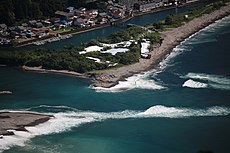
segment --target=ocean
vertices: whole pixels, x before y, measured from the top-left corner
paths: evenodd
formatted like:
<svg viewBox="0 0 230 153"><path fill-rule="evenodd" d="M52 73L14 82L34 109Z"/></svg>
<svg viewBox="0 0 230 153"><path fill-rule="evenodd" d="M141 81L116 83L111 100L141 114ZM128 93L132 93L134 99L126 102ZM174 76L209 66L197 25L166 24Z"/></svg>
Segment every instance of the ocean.
<svg viewBox="0 0 230 153"><path fill-rule="evenodd" d="M108 89L99 88L91 89L89 80L66 76L43 73L24 72L16 68L0 66L0 90L9 90L13 92L10 96L5 94L0 95L0 105L1 111L10 110L39 112L53 115L56 117L45 123L34 127L27 127L28 132L15 132L15 136L5 136L0 141L0 152L9 153L132 153L196 153L200 150L209 150L215 153L226 153L229 151L230 123L230 59L229 61L230 54L229 50L230 44L230 15L203 29L187 39L175 48L173 52L161 63L159 67L148 72L131 77L112 88Z"/></svg>

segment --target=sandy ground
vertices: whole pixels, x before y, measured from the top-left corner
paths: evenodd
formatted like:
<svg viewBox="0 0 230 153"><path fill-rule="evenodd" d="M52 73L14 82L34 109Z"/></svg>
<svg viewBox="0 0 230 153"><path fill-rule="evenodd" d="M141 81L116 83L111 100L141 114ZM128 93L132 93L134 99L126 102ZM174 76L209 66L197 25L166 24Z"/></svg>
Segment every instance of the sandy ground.
<svg viewBox="0 0 230 153"><path fill-rule="evenodd" d="M18 112L0 112L0 136L3 135L12 135L15 133L11 132L10 132L6 130L11 130L26 131L25 126L33 126L37 125L41 123L43 123L49 120L51 116L39 114L31 113L24 112L26 113Z"/></svg>

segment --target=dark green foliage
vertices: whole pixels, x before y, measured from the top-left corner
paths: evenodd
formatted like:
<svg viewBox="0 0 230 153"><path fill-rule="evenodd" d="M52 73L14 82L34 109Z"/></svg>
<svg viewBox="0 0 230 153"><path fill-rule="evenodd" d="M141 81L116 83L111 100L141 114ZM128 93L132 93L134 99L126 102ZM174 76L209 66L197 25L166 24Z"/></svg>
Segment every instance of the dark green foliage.
<svg viewBox="0 0 230 153"><path fill-rule="evenodd" d="M0 54L0 62L1 64L5 64L13 66L20 66L24 65L29 66L41 66L44 68L49 69L66 70L70 70L82 73L88 71L95 69L101 69L105 68L104 65L100 64L88 59L83 55L79 55L77 51L65 51L67 50L62 51L54 52L56 51L51 51L44 49L38 49L40 50L30 51L25 51L21 52L15 51L1 51Z"/></svg>
<svg viewBox="0 0 230 153"><path fill-rule="evenodd" d="M153 44L160 43L161 37L159 33L147 33L146 36L146 38L150 40L151 44Z"/></svg>
<svg viewBox="0 0 230 153"><path fill-rule="evenodd" d="M159 29L162 30L163 29L163 25L162 22L158 22L160 21L153 23L153 25L155 29Z"/></svg>
<svg viewBox="0 0 230 153"><path fill-rule="evenodd" d="M15 15L13 11L14 8L12 0L1 0L0 5L0 23L4 23L8 25L12 25L15 21Z"/></svg>
<svg viewBox="0 0 230 153"><path fill-rule="evenodd" d="M134 45L130 48L131 50L132 51L125 53L119 53L114 56L113 55L108 53L92 52L88 53L84 55L80 55L76 49L77 48L69 48L68 50L56 51L52 51L45 49L40 49L32 51L1 51L0 54L0 64L4 64L14 66L20 66L24 65L33 67L36 66L41 66L46 69L67 70L75 71L81 73L82 73L94 70L99 70L108 68L108 64L106 63L97 63L94 61L86 58L87 56L91 56L96 58L100 58L103 61L109 61L113 63L117 63L125 65L130 64L137 62L140 56L140 49L139 45Z"/></svg>
<svg viewBox="0 0 230 153"><path fill-rule="evenodd" d="M131 27L127 29L116 33L111 34L110 36L105 39L100 39L100 42L109 43L116 43L124 41L129 41L131 39L135 39L139 38L140 34L143 34L144 30L142 28L138 27Z"/></svg>
<svg viewBox="0 0 230 153"><path fill-rule="evenodd" d="M50 17L48 16L53 16L55 11L59 10L63 10L67 5L67 0L1 0L0 5L0 23L4 23L10 26L16 23L14 22L16 21L20 22L21 20L28 19L38 19L43 17L41 16Z"/></svg>
<svg viewBox="0 0 230 153"><path fill-rule="evenodd" d="M192 10L182 13L174 15L170 15L168 16L163 20L158 21L152 24L155 29L165 30L163 29L172 28L178 27L184 24L184 23L189 21L195 18L202 16L204 14L208 14L214 11L219 9L223 6L226 5L222 2L216 2L214 3L213 3L204 7ZM189 17L187 18L185 18L185 15Z"/></svg>

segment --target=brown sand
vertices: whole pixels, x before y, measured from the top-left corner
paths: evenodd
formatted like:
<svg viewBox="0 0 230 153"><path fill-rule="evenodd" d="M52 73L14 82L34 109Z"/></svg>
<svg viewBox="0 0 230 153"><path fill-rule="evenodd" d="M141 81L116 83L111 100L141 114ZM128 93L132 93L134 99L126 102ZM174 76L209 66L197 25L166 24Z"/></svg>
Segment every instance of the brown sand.
<svg viewBox="0 0 230 153"><path fill-rule="evenodd" d="M11 130L26 131L25 126L34 126L45 122L49 120L52 116L45 115L41 114L32 113L22 112L0 112L0 135L14 135L14 133L12 132L7 131L7 130Z"/></svg>

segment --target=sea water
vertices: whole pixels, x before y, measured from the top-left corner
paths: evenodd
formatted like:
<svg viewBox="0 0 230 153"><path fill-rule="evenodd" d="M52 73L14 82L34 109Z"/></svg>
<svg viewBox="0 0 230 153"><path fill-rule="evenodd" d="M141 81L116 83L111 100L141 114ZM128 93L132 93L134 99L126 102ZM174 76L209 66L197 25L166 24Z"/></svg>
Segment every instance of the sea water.
<svg viewBox="0 0 230 153"><path fill-rule="evenodd" d="M6 91L12 91L12 94L0 94L0 105L1 111L10 111L14 110L39 112L49 114L55 116L50 121L34 127L25 127L29 132L15 132L15 136L4 136L0 141L0 150L9 153L131 153L195 153L201 150L209 150L215 153L225 153L229 151L230 123L230 68L230 54L229 50L230 36L230 17L226 17L202 30L187 39L175 48L173 52L160 64L159 68L150 71L143 74L139 74L129 78L110 89L91 89L89 80L65 76L44 73L40 74L36 73L22 71L16 68L0 67L0 89Z"/></svg>

